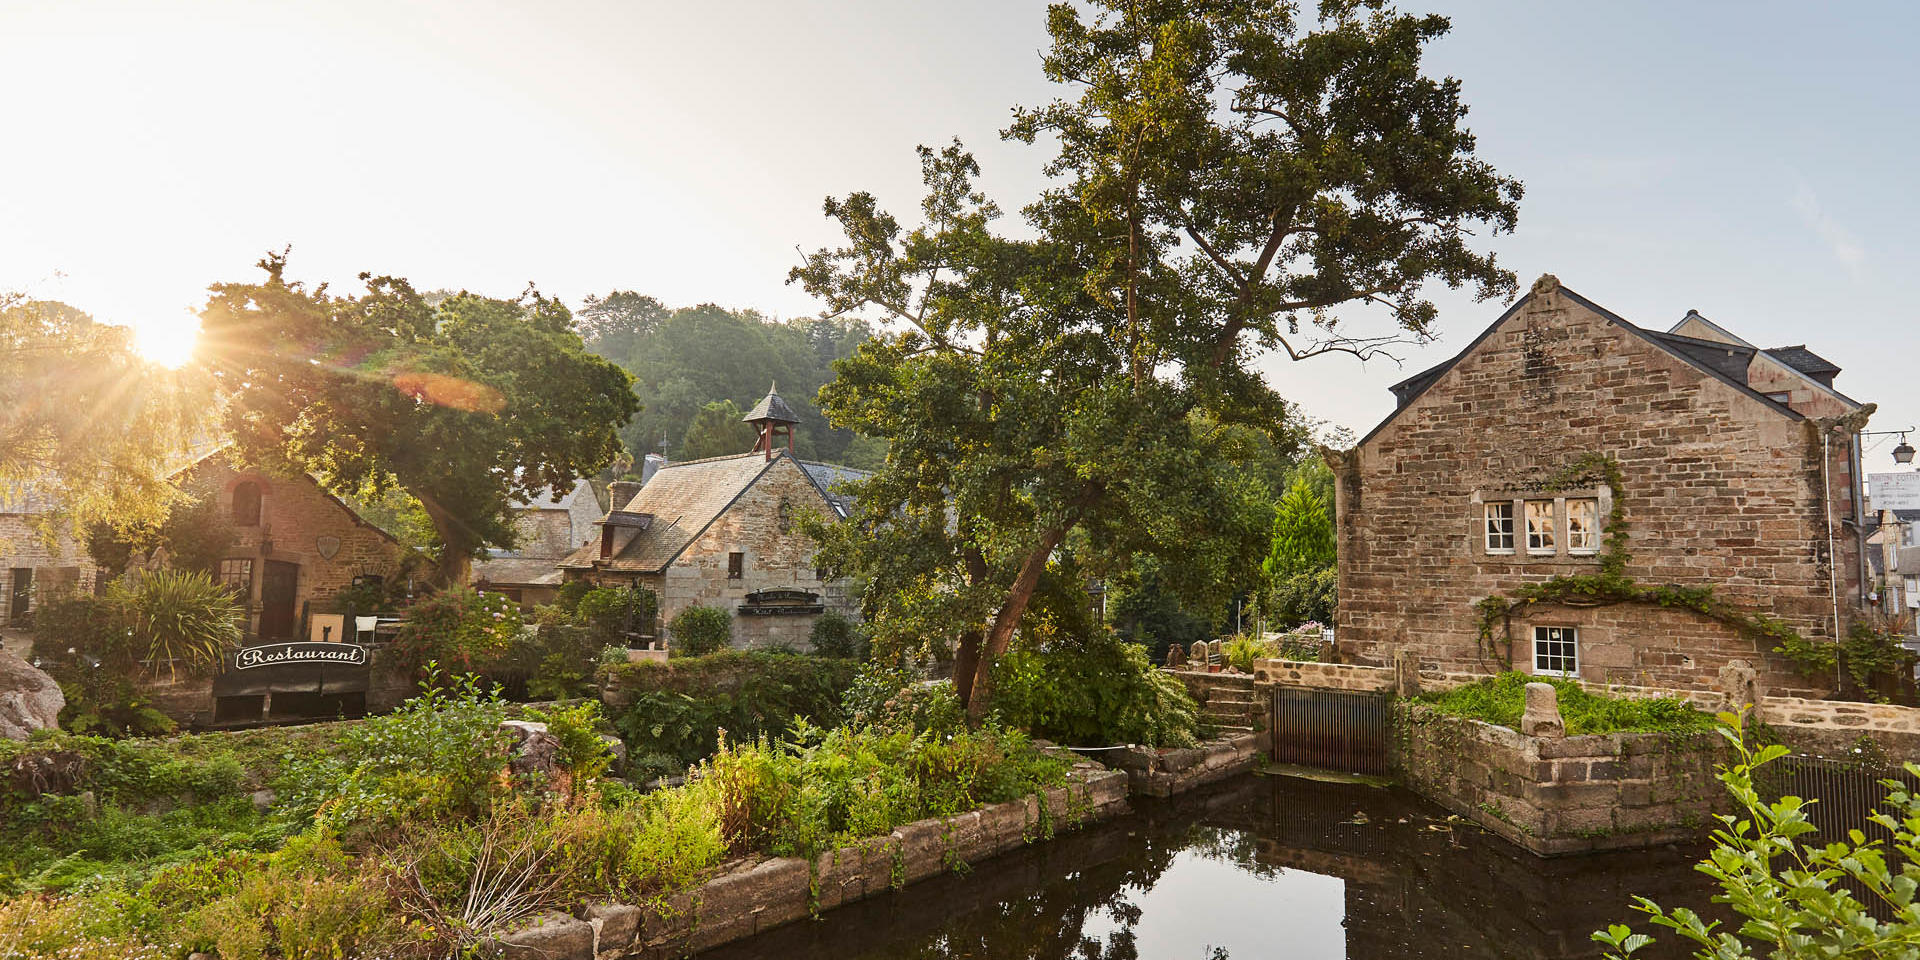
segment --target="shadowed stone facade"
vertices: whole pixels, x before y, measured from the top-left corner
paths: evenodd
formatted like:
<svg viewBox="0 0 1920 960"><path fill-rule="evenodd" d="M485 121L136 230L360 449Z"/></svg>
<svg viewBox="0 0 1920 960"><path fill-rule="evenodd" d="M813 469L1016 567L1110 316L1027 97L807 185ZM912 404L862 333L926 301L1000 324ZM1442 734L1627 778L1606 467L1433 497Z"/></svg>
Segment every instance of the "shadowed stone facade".
<svg viewBox="0 0 1920 960"><path fill-rule="evenodd" d="M1644 585L1711 585L1725 602L1782 619L1809 638L1832 639L1835 609L1848 620L1861 593L1849 429L1833 433L1824 469L1818 419L1860 410L1861 406L1787 365L1779 351L1758 351L1690 314L1675 333L1646 332L1546 277L1455 359L1394 387L1402 405L1351 451L1327 454L1335 470L1341 593L1337 620L1340 659L1361 664L1390 664L1396 650L1411 650L1427 671L1536 671L1535 627L1558 627L1577 651L1577 675L1590 681L1685 689L1712 687L1720 667L1737 658L1758 664L1768 689L1820 693L1826 687L1797 673L1770 648L1693 611L1628 604L1587 607L1537 603L1514 614L1510 643L1481 641L1475 604L1484 597L1557 576L1600 574L1604 549L1589 522L1584 550L1574 549L1573 510L1604 522L1613 506L1613 490L1600 478L1571 489L1545 489L1548 479L1589 455L1610 459L1619 468L1629 560L1624 573ZM1503 553L1491 548L1489 504L1510 504L1512 539ZM1538 506L1548 548L1534 553L1525 527L1529 500Z"/></svg>

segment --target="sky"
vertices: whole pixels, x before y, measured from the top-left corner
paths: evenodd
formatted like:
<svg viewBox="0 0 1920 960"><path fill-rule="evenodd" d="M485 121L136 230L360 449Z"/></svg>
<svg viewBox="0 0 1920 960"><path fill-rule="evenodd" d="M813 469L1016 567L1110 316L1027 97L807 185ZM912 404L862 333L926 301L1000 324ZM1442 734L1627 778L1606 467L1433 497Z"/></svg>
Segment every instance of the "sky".
<svg viewBox="0 0 1920 960"><path fill-rule="evenodd" d="M291 245L290 275L350 289L361 271L409 276L419 286L514 296L530 283L575 305L590 294L631 288L677 306L708 302L794 317L821 309L784 277L803 251L835 241L822 199L866 189L904 216L917 212L917 146L962 138L981 158L986 190L1011 210L1044 188L1045 149L999 141L1011 107L1061 96L1039 73L1045 6L1036 0L704 0L288 2L0 0L0 288L67 302L161 342L188 337L208 283L257 280L260 256ZM1913 299L1920 116L1909 38L1920 32L1920 4L1432 2L1412 8L1450 15L1455 30L1429 50L1428 71L1460 78L1481 157L1527 185L1517 232L1485 240L1526 285L1543 272L1640 325L1664 330L1693 308L1762 347L1803 343L1843 367L1837 387L1880 406L1872 430L1920 424L1920 330ZM1269 382L1313 416L1363 433L1393 408L1387 386L1458 352L1505 306L1443 294L1438 341L1391 362L1337 356L1263 363ZM1891 469L1892 438L1873 438L1869 470Z"/></svg>

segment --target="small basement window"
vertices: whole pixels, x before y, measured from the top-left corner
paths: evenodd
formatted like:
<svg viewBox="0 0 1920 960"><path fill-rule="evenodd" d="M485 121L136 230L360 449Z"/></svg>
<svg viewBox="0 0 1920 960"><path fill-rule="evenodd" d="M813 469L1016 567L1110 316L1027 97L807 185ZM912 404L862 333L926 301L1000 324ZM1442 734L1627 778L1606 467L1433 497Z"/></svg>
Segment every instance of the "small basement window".
<svg viewBox="0 0 1920 960"><path fill-rule="evenodd" d="M1486 538L1486 551L1491 554L1511 554L1515 552L1515 532L1513 503L1509 502L1498 502L1485 504Z"/></svg>
<svg viewBox="0 0 1920 960"><path fill-rule="evenodd" d="M742 579L744 575L744 552L731 552L728 557L728 579Z"/></svg>
<svg viewBox="0 0 1920 960"><path fill-rule="evenodd" d="M1534 674L1578 675L1578 643L1577 628L1558 626L1535 626L1533 631Z"/></svg>
<svg viewBox="0 0 1920 960"><path fill-rule="evenodd" d="M1598 501L1592 497L1567 500L1568 520L1568 548L1571 553L1588 554L1599 552L1600 536L1598 522Z"/></svg>
<svg viewBox="0 0 1920 960"><path fill-rule="evenodd" d="M1529 554L1553 554L1556 548L1555 521L1555 503L1550 500L1530 500L1525 502L1525 512L1527 535L1527 546Z"/></svg>

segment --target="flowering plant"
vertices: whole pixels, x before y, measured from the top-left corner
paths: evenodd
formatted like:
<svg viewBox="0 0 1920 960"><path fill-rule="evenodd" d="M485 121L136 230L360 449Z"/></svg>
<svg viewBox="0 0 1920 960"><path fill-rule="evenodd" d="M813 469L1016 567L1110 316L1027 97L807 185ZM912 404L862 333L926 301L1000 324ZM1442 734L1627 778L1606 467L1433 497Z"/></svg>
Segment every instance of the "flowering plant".
<svg viewBox="0 0 1920 960"><path fill-rule="evenodd" d="M506 656L525 625L515 603L501 594L478 592L464 586L445 590L414 603L395 639L394 652L400 661L417 670L429 661L436 661L455 672L464 672L480 668Z"/></svg>

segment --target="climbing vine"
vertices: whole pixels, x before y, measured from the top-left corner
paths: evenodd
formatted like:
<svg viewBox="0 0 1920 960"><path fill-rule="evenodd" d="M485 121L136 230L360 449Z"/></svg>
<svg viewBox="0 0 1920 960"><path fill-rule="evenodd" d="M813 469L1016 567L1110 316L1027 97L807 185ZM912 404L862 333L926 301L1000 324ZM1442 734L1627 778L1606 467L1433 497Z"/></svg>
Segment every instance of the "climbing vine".
<svg viewBox="0 0 1920 960"><path fill-rule="evenodd" d="M1625 573L1631 559L1622 474L1617 461L1601 453L1589 453L1536 484L1542 491L1558 493L1573 487L1604 483L1612 493L1611 507L1604 524L1599 574L1559 575L1542 582L1523 585L1506 594L1494 594L1477 602L1479 637L1485 654L1506 661L1511 660L1512 616L1537 603L1589 608L1628 602L1689 611L1727 625L1747 639L1768 644L1809 676L1823 675L1835 667L1838 646L1808 639L1777 618L1740 608L1718 597L1713 586L1643 585Z"/></svg>

